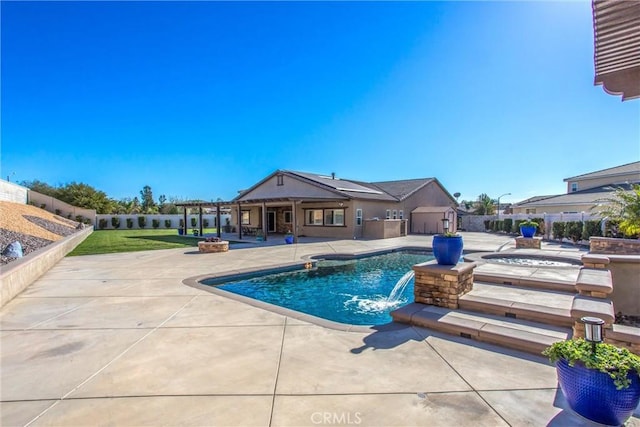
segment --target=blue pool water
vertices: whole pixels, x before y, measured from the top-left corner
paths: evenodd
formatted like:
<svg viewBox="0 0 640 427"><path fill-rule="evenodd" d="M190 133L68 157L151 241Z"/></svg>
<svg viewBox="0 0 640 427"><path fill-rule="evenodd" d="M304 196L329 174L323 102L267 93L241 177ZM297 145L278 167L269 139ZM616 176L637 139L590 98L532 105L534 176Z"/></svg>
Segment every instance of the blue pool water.
<svg viewBox="0 0 640 427"><path fill-rule="evenodd" d="M220 289L337 322L358 325L377 325L387 323L392 320L389 312L409 302L413 296L413 278L408 284L404 291L396 301L389 301L388 297L397 282L416 264L434 259L430 253L401 251L386 254L351 260L327 260L319 261L316 268L268 275L230 282L218 286Z"/></svg>

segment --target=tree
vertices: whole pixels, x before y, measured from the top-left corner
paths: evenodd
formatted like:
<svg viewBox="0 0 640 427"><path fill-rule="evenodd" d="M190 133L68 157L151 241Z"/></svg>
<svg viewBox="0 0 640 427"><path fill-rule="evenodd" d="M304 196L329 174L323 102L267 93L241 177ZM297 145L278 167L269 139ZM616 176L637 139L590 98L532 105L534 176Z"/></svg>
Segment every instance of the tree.
<svg viewBox="0 0 640 427"><path fill-rule="evenodd" d="M625 237L634 237L640 234L640 184L632 184L629 191L622 187L616 187L611 197L605 198L598 200L599 204L594 208L599 215L610 220L619 221L619 230L623 233Z"/></svg>
<svg viewBox="0 0 640 427"><path fill-rule="evenodd" d="M114 201L107 196L104 192L97 190L88 184L72 182L57 189L57 198L72 205L89 209L94 209L99 214L104 214L111 213L115 205Z"/></svg>
<svg viewBox="0 0 640 427"><path fill-rule="evenodd" d="M58 188L53 187L46 183L38 180L31 181L23 181L19 184L30 189L40 193L58 198Z"/></svg>
<svg viewBox="0 0 640 427"><path fill-rule="evenodd" d="M490 215L494 214L495 210L495 201L489 197L485 192L478 197L476 204L476 208L474 213L480 215Z"/></svg>
<svg viewBox="0 0 640 427"><path fill-rule="evenodd" d="M141 198L141 208L143 212L148 213L155 211L157 211L155 201L154 201L151 187L146 184L140 192Z"/></svg>

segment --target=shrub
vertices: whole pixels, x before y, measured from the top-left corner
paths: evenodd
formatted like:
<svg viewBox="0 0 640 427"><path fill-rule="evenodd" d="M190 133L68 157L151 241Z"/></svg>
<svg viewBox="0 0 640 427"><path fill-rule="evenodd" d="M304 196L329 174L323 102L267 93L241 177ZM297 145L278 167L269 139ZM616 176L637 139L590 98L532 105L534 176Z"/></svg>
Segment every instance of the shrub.
<svg viewBox="0 0 640 427"><path fill-rule="evenodd" d="M557 222L553 222L552 229L553 236L555 239L562 240L565 236L565 230L566 226L565 222L561 221L555 221Z"/></svg>
<svg viewBox="0 0 640 427"><path fill-rule="evenodd" d="M160 221L157 219L152 219L152 227L155 229L159 228L160 224Z"/></svg>
<svg viewBox="0 0 640 427"><path fill-rule="evenodd" d="M189 220L191 221L191 225L192 227L196 227L197 223L197 219L194 217L193 217Z"/></svg>
<svg viewBox="0 0 640 427"><path fill-rule="evenodd" d="M209 226L209 222L208 219L203 219L203 225L205 228Z"/></svg>
<svg viewBox="0 0 640 427"><path fill-rule="evenodd" d="M126 225L128 229L132 229L133 225L133 219L131 218L127 218L126 221Z"/></svg>
<svg viewBox="0 0 640 427"><path fill-rule="evenodd" d="M55 213L56 215L60 215L61 214L61 210L59 209L55 209Z"/></svg>
<svg viewBox="0 0 640 427"><path fill-rule="evenodd" d="M545 229L545 222L544 218L537 217L537 218L530 219L538 224L537 232L536 234L540 235L544 235L546 230Z"/></svg>
<svg viewBox="0 0 640 427"><path fill-rule="evenodd" d="M44 210L45 208L46 210L46 204L42 204L41 203L40 208Z"/></svg>
<svg viewBox="0 0 640 427"><path fill-rule="evenodd" d="M615 220L607 220L605 224L605 237L615 237L613 238L623 237L622 233L619 230L619 221Z"/></svg>
<svg viewBox="0 0 640 427"><path fill-rule="evenodd" d="M180 228L184 228L184 219L180 218L182 219L179 219L179 226Z"/></svg>
<svg viewBox="0 0 640 427"><path fill-rule="evenodd" d="M510 233L512 232L513 222L514 221L510 218L506 219L505 219L503 223L503 228L505 232Z"/></svg>
<svg viewBox="0 0 640 427"><path fill-rule="evenodd" d="M101 229L105 229L107 227L108 223L108 222L105 218L101 218L100 220L99 218L99 228Z"/></svg>
<svg viewBox="0 0 640 427"><path fill-rule="evenodd" d="M487 231L491 229L490 224L490 220L484 220L484 223L485 231ZM228 219L227 220L228 222Z"/></svg>
<svg viewBox="0 0 640 427"><path fill-rule="evenodd" d="M75 218L76 222L81 223L85 222L84 221L84 217L81 215L77 215Z"/></svg>
<svg viewBox="0 0 640 427"><path fill-rule="evenodd" d="M565 228L565 236L569 238L574 242L576 242L580 240L582 236L583 222L581 221L567 221Z"/></svg>
<svg viewBox="0 0 640 427"><path fill-rule="evenodd" d="M164 221L165 228L171 228L171 220L167 219L165 220Z"/></svg>
<svg viewBox="0 0 640 427"><path fill-rule="evenodd" d="M118 217L112 217L111 220L112 227L115 229L118 229L120 226L120 218Z"/></svg>
<svg viewBox="0 0 640 427"><path fill-rule="evenodd" d="M138 216L137 220L139 228L144 229L146 225L146 217L144 216Z"/></svg>
<svg viewBox="0 0 640 427"><path fill-rule="evenodd" d="M601 230L600 221L596 220L588 220L583 222L584 224L582 236L582 240L588 241L590 237L595 236L602 236Z"/></svg>

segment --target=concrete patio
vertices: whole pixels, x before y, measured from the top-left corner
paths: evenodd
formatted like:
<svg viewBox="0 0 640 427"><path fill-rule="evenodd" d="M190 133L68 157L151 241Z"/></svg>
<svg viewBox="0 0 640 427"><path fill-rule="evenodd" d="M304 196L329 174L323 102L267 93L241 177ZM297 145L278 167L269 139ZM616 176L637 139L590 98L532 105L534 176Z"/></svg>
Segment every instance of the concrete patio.
<svg viewBox="0 0 640 427"><path fill-rule="evenodd" d="M400 324L355 331L335 330L265 310L183 284L188 277L287 264L312 254L361 252L400 246L431 246L431 236L409 236L395 239L323 241L286 245L237 245L228 252L203 254L191 248L66 258L0 310L0 396L0 426L50 425L63 426L111 425L115 426L178 425L221 426L299 426L332 425L394 426L596 426L569 411L557 384L555 370L544 358ZM465 251L494 251L514 241L510 237L481 233L464 233ZM545 244L543 250L576 254L579 249ZM640 409L626 425L640 427Z"/></svg>

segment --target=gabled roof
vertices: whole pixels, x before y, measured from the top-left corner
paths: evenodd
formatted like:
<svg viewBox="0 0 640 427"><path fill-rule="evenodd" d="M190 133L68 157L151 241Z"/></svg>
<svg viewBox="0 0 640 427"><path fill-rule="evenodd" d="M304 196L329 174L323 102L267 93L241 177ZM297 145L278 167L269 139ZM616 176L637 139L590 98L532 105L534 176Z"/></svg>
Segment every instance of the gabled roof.
<svg viewBox="0 0 640 427"><path fill-rule="evenodd" d="M421 179L416 179L392 181L377 182L371 183L386 193L391 195L400 201L405 199L428 184L434 181L434 178L425 178Z"/></svg>
<svg viewBox="0 0 640 427"><path fill-rule="evenodd" d="M640 161L630 163L597 171L576 176L564 179L565 182L571 181L604 177L613 176L624 175L632 173L638 174L638 179L640 179Z"/></svg>
<svg viewBox="0 0 640 427"><path fill-rule="evenodd" d="M534 196L529 198L513 204L514 207L518 207L522 205L537 201L554 197L556 197L559 195L543 195L541 196Z"/></svg>
<svg viewBox="0 0 640 427"><path fill-rule="evenodd" d="M337 197L352 199L359 199L393 201L402 201L431 182L436 182L447 195L448 193L440 183L434 178L415 179L369 183L330 176L297 171L283 170L278 170L273 173L250 188L242 192L232 201L238 201L255 189L276 175L280 174L289 176L299 180L331 192Z"/></svg>
<svg viewBox="0 0 640 427"><path fill-rule="evenodd" d="M623 188L626 190L631 190L631 184L614 185L607 185L579 191L549 197L539 198L535 200L527 202L521 202L516 205L520 208L526 208L544 206L571 205L580 205L591 206L598 203L602 199L610 197L613 191L617 188Z"/></svg>

